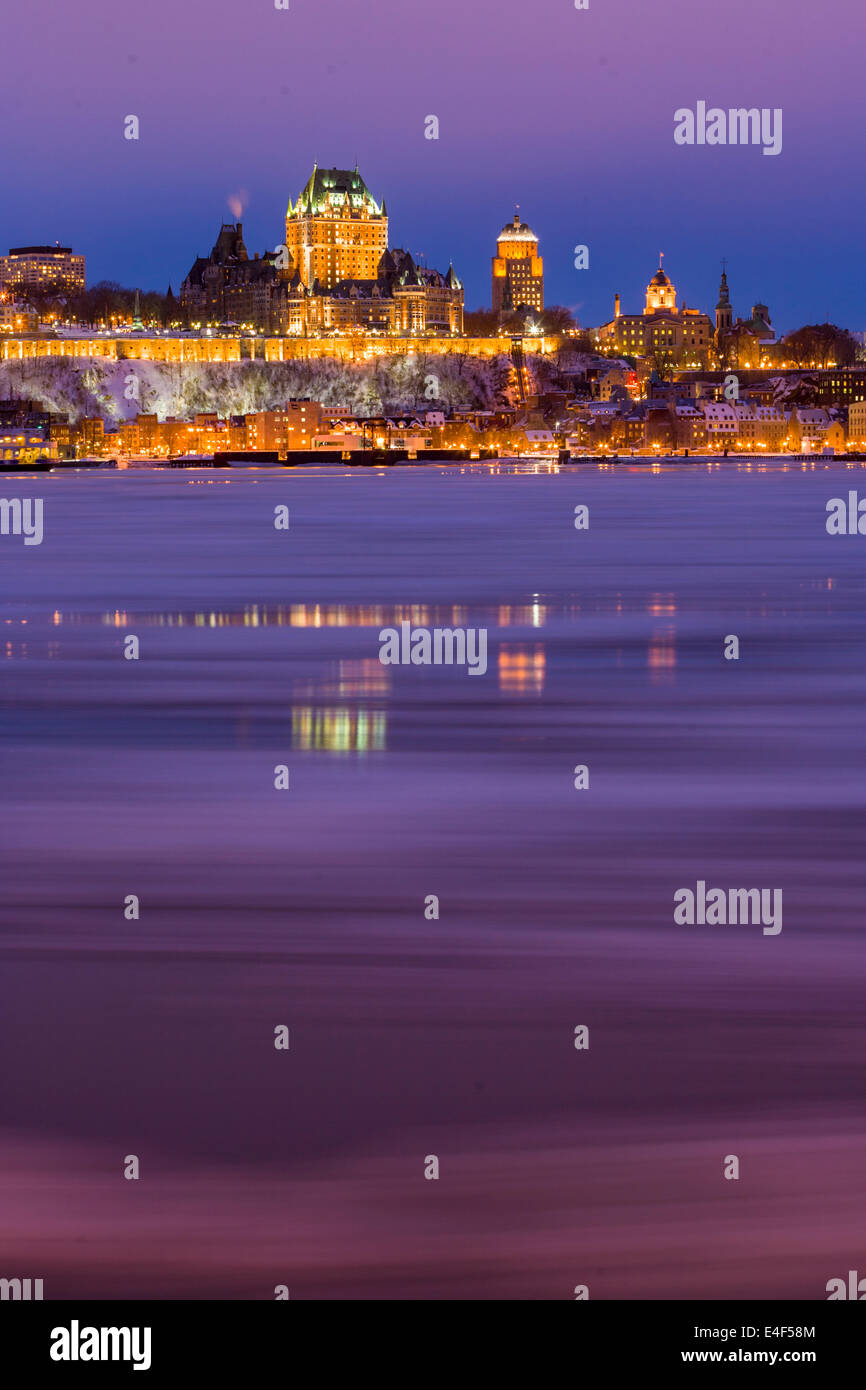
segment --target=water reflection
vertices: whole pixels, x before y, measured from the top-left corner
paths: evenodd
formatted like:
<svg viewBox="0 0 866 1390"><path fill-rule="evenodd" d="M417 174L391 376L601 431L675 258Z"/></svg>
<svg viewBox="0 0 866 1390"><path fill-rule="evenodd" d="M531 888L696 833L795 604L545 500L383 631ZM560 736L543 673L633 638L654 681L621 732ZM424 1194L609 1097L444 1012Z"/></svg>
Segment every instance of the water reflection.
<svg viewBox="0 0 866 1390"><path fill-rule="evenodd" d="M523 626L541 627L546 624L550 610L547 605L540 602L534 597L532 603L527 605L500 605L497 611L498 627Z"/></svg>
<svg viewBox="0 0 866 1390"><path fill-rule="evenodd" d="M525 645L501 644L498 653L498 678L500 691L509 694L542 694L545 685L546 659L545 650L542 644Z"/></svg>
<svg viewBox="0 0 866 1390"><path fill-rule="evenodd" d="M292 709L292 747L302 751L321 751L337 753L384 751L387 745L387 719L384 711L372 711L362 708L297 706Z"/></svg>
<svg viewBox="0 0 866 1390"><path fill-rule="evenodd" d="M677 663L675 631L672 626L653 631L648 651L647 664L650 671L650 679L653 684L670 683L674 678L674 671Z"/></svg>
<svg viewBox="0 0 866 1390"><path fill-rule="evenodd" d="M291 554L260 543L264 500L283 501L286 477L187 489L178 475L47 479L56 507L50 541L31 554L0 545L6 640L22 650L2 665L1 1023L16 1060L0 1077L0 1217L18 1252L4 1273L37 1272L54 1298L259 1298L284 1277L305 1298L554 1299L585 1278L598 1298L821 1298L828 1275L844 1270L863 1193L862 1066L854 1043L863 1027L862 826L866 817L862 552L825 534L825 501L852 477L793 465L787 478L641 466L579 472L595 528L574 545L575 475L522 480L431 471L296 479L316 526L298 529ZM488 626L489 673L380 667L377 631L405 619L450 626ZM740 927L675 926L673 892L699 880L785 889L785 931L774 940ZM106 1136L146 1136L149 1176L131 1209L125 1182L105 1183ZM720 1151L732 1119L750 1157L747 1204L719 1201ZM750 633L752 658L731 672L714 637L733 629ZM442 1193L425 1191L420 1159L430 1151L450 1154ZM125 624L148 629L139 664L119 654ZM587 1021L593 1042L588 1065L570 1044L574 1024ZM568 774L578 761L592 767L592 790L576 794ZM282 1020L292 1027L292 1053L276 1053L268 1038ZM291 792L274 793L273 765L291 762ZM143 930L122 915L128 892L141 896ZM441 895L441 921L425 919L425 895Z"/></svg>
<svg viewBox="0 0 866 1390"><path fill-rule="evenodd" d="M670 593L663 594L657 593L652 595L647 607L647 612L653 616L661 616L672 615L677 612L677 606L674 594Z"/></svg>

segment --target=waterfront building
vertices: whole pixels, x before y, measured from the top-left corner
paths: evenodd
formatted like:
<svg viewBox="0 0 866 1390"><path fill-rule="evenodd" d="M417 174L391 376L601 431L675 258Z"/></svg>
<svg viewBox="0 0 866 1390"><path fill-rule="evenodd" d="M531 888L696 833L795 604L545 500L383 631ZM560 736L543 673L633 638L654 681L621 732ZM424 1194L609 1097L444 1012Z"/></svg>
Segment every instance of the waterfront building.
<svg viewBox="0 0 866 1390"><path fill-rule="evenodd" d="M722 401L711 401L704 404L704 412L708 445L714 449L733 449L737 441L739 430L739 418L734 402Z"/></svg>
<svg viewBox="0 0 866 1390"><path fill-rule="evenodd" d="M776 453L782 449L788 432L785 412L776 406L759 404L749 400L741 400L734 403L738 424L738 443L740 448L756 451L762 448Z"/></svg>
<svg viewBox="0 0 866 1390"><path fill-rule="evenodd" d="M670 403L674 429L674 447L678 449L687 449L692 452L703 450L707 444L707 426L704 411L695 401L676 399Z"/></svg>
<svg viewBox="0 0 866 1390"><path fill-rule="evenodd" d="M52 442L47 429L7 426L0 422L0 458L5 464L24 465L43 459L57 459L57 447Z"/></svg>
<svg viewBox="0 0 866 1390"><path fill-rule="evenodd" d="M848 439L852 447L859 450L866 449L866 398L850 403L848 414Z"/></svg>
<svg viewBox="0 0 866 1390"><path fill-rule="evenodd" d="M840 450L844 448L844 431L840 423L832 417L826 409L818 408L798 408L791 411L788 417L787 446L789 450L796 452L817 452L830 447Z"/></svg>

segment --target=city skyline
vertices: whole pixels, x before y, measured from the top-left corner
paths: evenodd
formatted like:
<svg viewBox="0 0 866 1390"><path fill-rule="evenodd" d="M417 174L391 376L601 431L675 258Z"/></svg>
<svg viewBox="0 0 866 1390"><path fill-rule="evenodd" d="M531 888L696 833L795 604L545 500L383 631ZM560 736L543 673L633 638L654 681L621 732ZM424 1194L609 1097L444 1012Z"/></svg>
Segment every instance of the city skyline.
<svg viewBox="0 0 866 1390"><path fill-rule="evenodd" d="M635 250L633 246L630 260L619 279L633 287L634 294L607 287L600 287L598 299L601 306L598 319L588 320L577 305L564 305L573 312L580 327L595 330L601 328L619 313L641 315L640 300L644 298L647 277L642 272L642 249ZM734 273L729 270L736 261L725 255L719 258L715 280L715 290L708 290L706 300L701 298L689 300L688 291L681 296L684 305L688 301L690 312L699 312L706 302L707 311L712 317L712 305L719 291L719 277L724 278L728 283L733 308L746 310L757 303L764 308L765 300L760 297L746 301L747 297L737 293L736 283L729 285ZM791 321L780 324L774 314L775 331L778 339L808 323L836 322L839 326L863 337L863 331L854 319L834 318L831 314L809 318L804 309L798 312L797 301L793 301ZM75 260L88 263L87 287L90 288L109 279L91 270L91 257L86 248L63 245L59 238L53 243L44 241L35 246L7 246L8 252L37 251L60 251L73 252ZM177 298L189 271L172 276L162 285L145 283L128 274L122 268L114 282L126 289L139 289L145 293L163 293L170 287ZM243 207L236 199L231 198L228 218L223 214L216 239L212 233L211 241L219 242L222 235L237 228L239 240L241 231ZM273 246L264 243L259 251L253 237L246 230L243 235L244 242L249 244L250 260L286 251L285 241L276 241ZM495 292L491 293L490 273L488 269L486 298L482 296L477 303L467 293L465 307L467 314L479 309L495 308ZM516 212L497 233L491 233L490 244L496 250L504 234L509 231L513 220L521 219L520 203L515 203ZM430 256L407 245L405 249L410 256L414 256L419 267L430 265ZM563 301L544 289L544 297L547 308L562 305ZM485 278L474 267L464 283L474 285ZM658 270L662 270L667 251L654 252L658 262ZM543 238L534 233L539 254L543 252ZM0 255L0 261L10 261L10 255ZM651 264L654 258L650 253L645 264ZM587 248L583 246L574 248L586 254ZM607 291L607 305L602 301ZM647 237L646 242L649 247L652 238ZM547 285L547 274L545 270L545 286ZM198 257L202 264L206 258ZM392 248L398 244L392 240ZM324 166L329 172L331 166ZM449 263L454 268L452 259Z"/></svg>
<svg viewBox="0 0 866 1390"><path fill-rule="evenodd" d="M178 12L155 0L146 30L95 0L82 7L98 35L70 74L60 25L42 35L39 97L34 106L26 73L9 72L2 99L9 111L29 109L27 150L7 154L7 179L14 192L0 211L0 245L61 241L87 254L89 277L175 292L192 255L212 245L214 222L242 217L251 247L278 245L286 203L303 184L313 160L363 169L371 188L387 192L393 241L434 264L453 262L465 280L467 310L488 304L491 243L518 203L540 240L545 263L545 302L565 304L590 326L607 320L613 292L635 307L660 245L689 303L712 304L723 255L738 310L768 302L781 329L829 319L857 331L866 321L853 270L864 197L856 185L858 46L866 21L852 0L831 0L819 11L768 0L758 13L740 0L725 9L725 30L681 1L632 13L624 29L621 6L597 1L585 12L552 0L501 25L497 6L483 0L468 13L449 0L437 8L438 41L430 42L427 10L383 0L372 17L344 0L266 11L245 23L244 46L238 48L226 5ZM674 142L674 112L705 97L721 105L782 109L785 145L773 160L754 147L679 147ZM371 99L369 53L378 33L392 47L394 70ZM9 17L10 51L25 44L29 21L24 12ZM319 45L327 17L328 45L312 65L294 60ZM141 124L137 142L123 139L124 118L135 113ZM589 247L589 269L574 270L574 246ZM426 120L436 114L439 139L426 139ZM446 41L450 79L440 75ZM749 43L734 40L739 24Z"/></svg>

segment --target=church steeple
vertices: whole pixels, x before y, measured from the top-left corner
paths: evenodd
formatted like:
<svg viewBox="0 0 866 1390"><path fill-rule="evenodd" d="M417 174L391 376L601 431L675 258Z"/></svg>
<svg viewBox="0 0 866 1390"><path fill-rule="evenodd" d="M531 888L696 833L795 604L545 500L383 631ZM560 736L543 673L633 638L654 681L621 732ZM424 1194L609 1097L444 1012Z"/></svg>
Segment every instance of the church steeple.
<svg viewBox="0 0 866 1390"><path fill-rule="evenodd" d="M733 322L733 316L726 273L726 260L723 259L722 264L723 268L720 283L719 298L716 308L715 318L717 340L720 333L730 330Z"/></svg>

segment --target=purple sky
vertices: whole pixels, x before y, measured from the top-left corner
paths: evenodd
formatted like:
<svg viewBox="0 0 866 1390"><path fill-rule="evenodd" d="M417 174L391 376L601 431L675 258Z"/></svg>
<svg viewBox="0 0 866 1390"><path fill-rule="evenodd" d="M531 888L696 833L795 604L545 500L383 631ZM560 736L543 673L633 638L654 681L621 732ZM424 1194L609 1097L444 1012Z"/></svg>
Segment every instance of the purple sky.
<svg viewBox="0 0 866 1390"><path fill-rule="evenodd" d="M288 196L297 196L314 163L359 166L375 194L387 197L393 241L463 275L469 307L490 301L489 264L496 233L518 202L543 244L548 302L567 302L587 325L609 318L617 289L627 310L638 310L660 248L682 299L711 311L716 301L720 258L726 254L735 313L763 299L780 330L829 317L853 329L864 329L861 229L866 202L861 174L866 7L858 0L734 0L713 7L688 0L590 0L589 11L576 11L571 0L510 4L497 0L290 0L289 11L276 11L271 0L229 5L223 0L150 0L144 8L90 0L73 6L49 2L11 8L4 17L4 76L0 100L5 132L0 246L60 239L88 255L88 277L176 290L196 254L210 250L232 195L243 194L245 237L250 253L278 244ZM759 147L679 148L673 144L673 111L701 100L720 106L782 107L783 153L771 159ZM141 118L140 142L122 139L126 114ZM439 142L424 140L424 118L433 113L441 122ZM573 269L573 247L590 246L590 270Z"/></svg>

